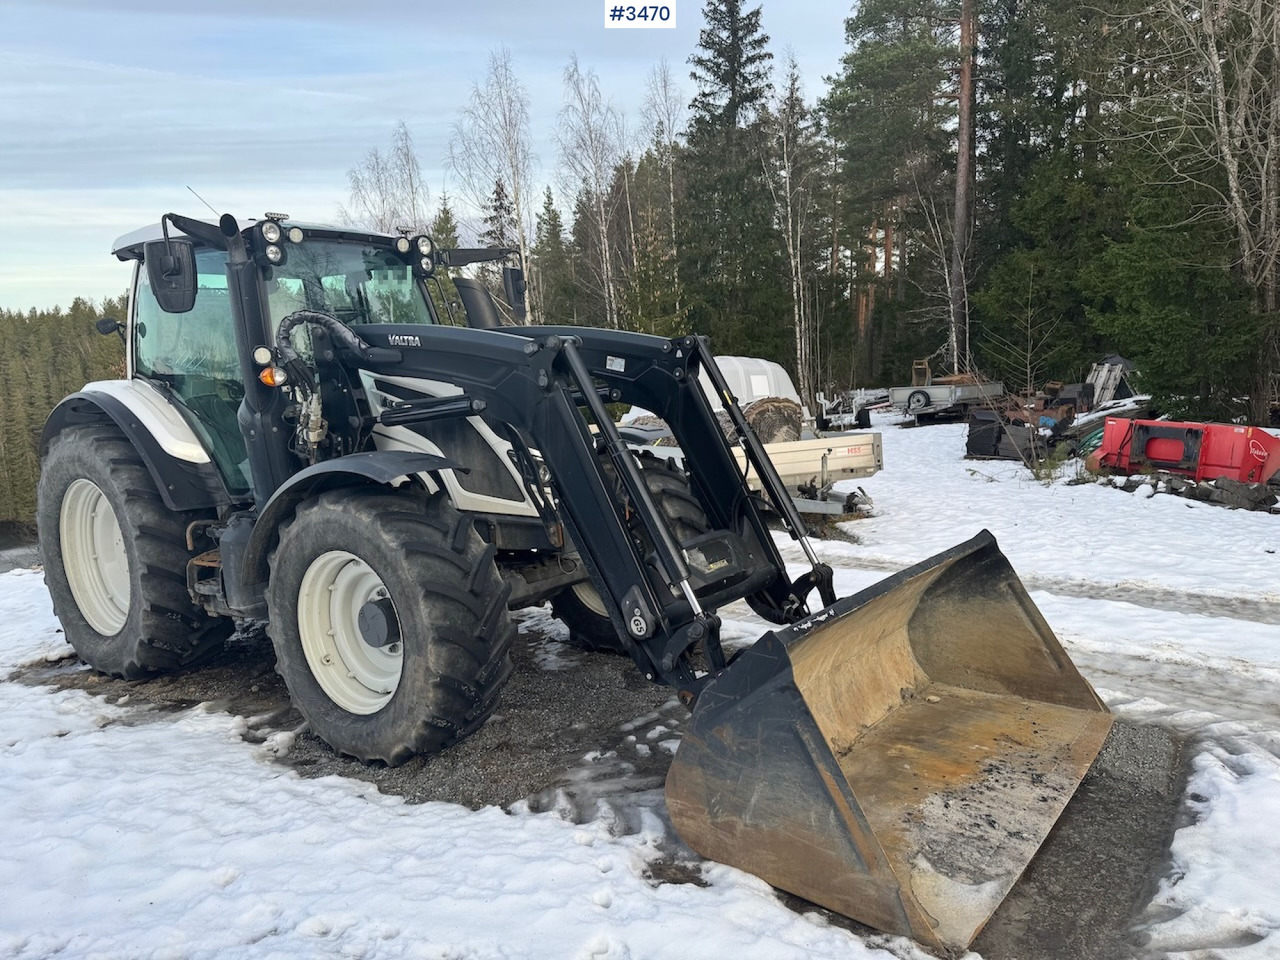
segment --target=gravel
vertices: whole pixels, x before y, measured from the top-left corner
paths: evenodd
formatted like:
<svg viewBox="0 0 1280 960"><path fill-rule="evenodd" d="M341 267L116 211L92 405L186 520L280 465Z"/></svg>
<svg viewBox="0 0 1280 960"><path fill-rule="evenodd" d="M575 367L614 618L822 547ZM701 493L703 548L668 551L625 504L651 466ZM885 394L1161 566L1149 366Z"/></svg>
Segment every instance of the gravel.
<svg viewBox="0 0 1280 960"><path fill-rule="evenodd" d="M277 760L306 777L337 775L362 779L411 802L446 801L476 808L488 805L539 812L553 809L576 823L607 816L617 834L639 830L642 810L666 819L660 789L687 715L669 689L649 683L626 657L580 651L563 643L567 631L543 609L520 614L520 636L512 649L516 668L498 711L477 734L440 755L392 768L342 758L307 732L275 670L270 641L259 633L234 636L214 662L188 673L126 683L96 674L71 659L30 667L11 678L29 684L84 690L115 703L125 698L134 711L127 722L162 722L174 711L205 703L244 718L246 741L285 744ZM1114 960L1146 957L1136 921L1168 867L1167 852L1186 778L1183 745L1164 729L1119 719L1098 759L1035 859L972 947L988 960ZM666 856L652 866L657 880L704 884L700 860L669 831ZM781 892L782 901L895 950L895 943L854 922Z"/></svg>

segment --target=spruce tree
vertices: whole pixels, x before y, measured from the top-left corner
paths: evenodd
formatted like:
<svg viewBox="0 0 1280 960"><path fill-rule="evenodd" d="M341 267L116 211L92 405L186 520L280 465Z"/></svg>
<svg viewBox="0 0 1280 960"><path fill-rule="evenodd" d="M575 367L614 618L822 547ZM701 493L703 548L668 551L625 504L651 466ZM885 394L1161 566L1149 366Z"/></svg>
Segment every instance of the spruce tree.
<svg viewBox="0 0 1280 960"><path fill-rule="evenodd" d="M698 51L688 59L693 68L691 75L699 87L691 105L693 134L697 135L706 127L730 129L746 126L755 120L770 90L769 67L772 55L767 49L769 38L761 28L761 6L744 12L742 0L708 0L703 10L706 27L700 31Z"/></svg>
<svg viewBox="0 0 1280 960"><path fill-rule="evenodd" d="M485 246L510 249L517 249L517 232L513 205L503 180L497 180L483 220L485 228L480 237L480 241ZM477 265L476 275L488 287L500 309L506 304L500 270L490 262Z"/></svg>
<svg viewBox="0 0 1280 960"><path fill-rule="evenodd" d="M497 180L483 220L485 229L480 238L485 245L494 247L513 248L516 234L514 212L506 187L502 180Z"/></svg>
<svg viewBox="0 0 1280 960"><path fill-rule="evenodd" d="M459 244L459 226L452 210L447 192L443 192L437 209L430 224L429 233L439 249L456 248ZM447 321L461 320L461 314L457 307L458 301L457 293L451 278L444 271L440 271L427 285L439 319Z"/></svg>
<svg viewBox="0 0 1280 960"><path fill-rule="evenodd" d="M780 253L780 239L773 224L772 205L761 162L761 116L770 89L768 39L761 26L760 7L744 12L741 0L709 0L703 10L708 26L701 32L698 49L689 60L698 89L691 105L687 150L681 158L687 190L682 220L681 269L690 325L698 332L711 334L717 353L742 353L787 362L792 352L788 284Z"/></svg>
<svg viewBox="0 0 1280 960"><path fill-rule="evenodd" d="M535 235L532 257L541 285L543 310L547 323L575 323L573 280L569 249L565 242L563 221L549 186L545 188L543 205L536 216Z"/></svg>

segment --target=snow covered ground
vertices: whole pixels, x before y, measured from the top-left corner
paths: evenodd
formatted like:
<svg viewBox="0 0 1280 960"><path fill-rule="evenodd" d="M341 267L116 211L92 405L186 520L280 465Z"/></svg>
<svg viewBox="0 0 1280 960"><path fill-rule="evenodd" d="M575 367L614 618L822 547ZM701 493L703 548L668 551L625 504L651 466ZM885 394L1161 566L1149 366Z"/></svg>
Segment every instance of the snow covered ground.
<svg viewBox="0 0 1280 960"><path fill-rule="evenodd" d="M655 812L645 813L641 829L619 837L606 818L579 825L558 814L407 803L344 776L305 780L270 758L289 745L288 733L256 746L241 738L246 720L199 707L156 720L86 693L0 683L0 956L205 957L651 958L924 957L902 939L859 937L812 914L794 913L762 881L727 867L707 865L704 886L658 884L644 876L669 829ZM1189 736L1195 760L1168 876L1151 910L1153 946L1179 957L1280 958L1280 578L1280 518L1090 485L1040 484L1016 464L963 462L964 427L897 429L883 424L886 470L861 484L875 498L876 516L847 526L861 542L823 541L818 549L837 569L837 587L845 594L989 527L1083 672L1115 711ZM68 655L38 572L0 575L0 676L25 663ZM742 607L730 609L726 631L745 641L764 628Z"/></svg>

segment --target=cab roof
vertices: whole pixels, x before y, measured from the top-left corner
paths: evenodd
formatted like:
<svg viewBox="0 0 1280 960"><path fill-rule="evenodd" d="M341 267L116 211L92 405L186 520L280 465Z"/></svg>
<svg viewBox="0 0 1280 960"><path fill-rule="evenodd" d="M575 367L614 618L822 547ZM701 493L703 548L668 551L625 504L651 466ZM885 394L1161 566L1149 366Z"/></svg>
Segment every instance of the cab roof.
<svg viewBox="0 0 1280 960"><path fill-rule="evenodd" d="M112 243L111 253L121 260L141 259L143 246L146 242L163 239L164 233L160 221L122 235ZM285 227L299 227L306 233L321 233L327 236L343 239L360 240L374 239L389 241L395 239L395 235L357 229L349 226L302 222L291 219L279 221ZM236 219L242 233L262 221L256 219ZM170 223L169 232L171 237L186 235ZM208 224L213 231L218 229L218 221L192 218Z"/></svg>

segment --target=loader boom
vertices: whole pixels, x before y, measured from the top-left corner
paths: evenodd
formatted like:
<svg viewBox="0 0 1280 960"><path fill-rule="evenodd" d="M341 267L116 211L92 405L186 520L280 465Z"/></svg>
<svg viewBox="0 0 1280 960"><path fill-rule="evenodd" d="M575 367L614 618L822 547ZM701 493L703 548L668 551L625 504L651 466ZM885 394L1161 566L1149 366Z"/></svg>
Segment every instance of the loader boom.
<svg viewBox="0 0 1280 960"><path fill-rule="evenodd" d="M703 368L718 374L703 339L688 336L674 340L632 333L575 327L505 327L494 331L445 327L415 328L409 342L404 327L371 325L360 328L360 337L374 349L385 348L383 363L360 360L361 369L407 377L450 380L495 429L514 428L543 459L556 488L560 515L586 563L619 635L629 638L631 655L647 676L675 685L691 704L705 679L695 676L684 653L701 642L713 666L723 666L714 608L748 596L797 618L806 612L804 591L816 584L830 600L830 575L806 543L803 522L726 386L721 396L736 421L743 445L771 500L814 562L814 569L795 586L786 579L784 564L756 502L741 495L743 478L697 378ZM635 462L604 408L606 400L643 406L665 417L683 448L700 452L685 462L689 480L719 537L702 551L714 551L714 571L700 578L689 567L685 547L674 540L635 469ZM619 479L625 499L620 502L612 477Z"/></svg>

